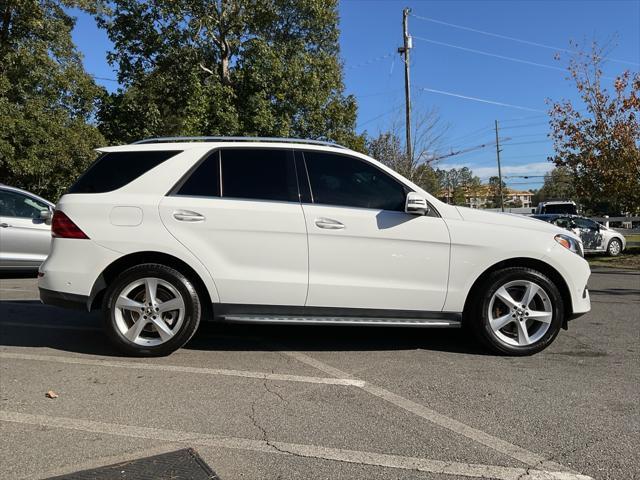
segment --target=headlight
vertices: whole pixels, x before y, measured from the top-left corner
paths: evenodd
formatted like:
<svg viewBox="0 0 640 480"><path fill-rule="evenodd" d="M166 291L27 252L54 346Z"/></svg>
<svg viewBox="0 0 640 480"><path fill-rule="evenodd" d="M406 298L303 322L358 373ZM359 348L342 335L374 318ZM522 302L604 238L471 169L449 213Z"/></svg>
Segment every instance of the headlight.
<svg viewBox="0 0 640 480"><path fill-rule="evenodd" d="M584 254L581 242L567 235L559 234L554 237L555 241L567 249L583 257L584 257Z"/></svg>

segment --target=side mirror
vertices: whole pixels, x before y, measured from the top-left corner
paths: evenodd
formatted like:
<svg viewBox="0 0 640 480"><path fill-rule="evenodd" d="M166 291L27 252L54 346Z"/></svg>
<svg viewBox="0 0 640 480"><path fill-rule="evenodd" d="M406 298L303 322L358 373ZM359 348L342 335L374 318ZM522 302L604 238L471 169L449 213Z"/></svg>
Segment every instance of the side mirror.
<svg viewBox="0 0 640 480"><path fill-rule="evenodd" d="M426 215L429 211L429 206L425 198L419 194L415 192L409 192L406 197L405 212L409 214L420 215Z"/></svg>
<svg viewBox="0 0 640 480"><path fill-rule="evenodd" d="M40 211L40 219L44 220L46 224L50 224L52 219L53 214L53 210L49 207L48 209Z"/></svg>

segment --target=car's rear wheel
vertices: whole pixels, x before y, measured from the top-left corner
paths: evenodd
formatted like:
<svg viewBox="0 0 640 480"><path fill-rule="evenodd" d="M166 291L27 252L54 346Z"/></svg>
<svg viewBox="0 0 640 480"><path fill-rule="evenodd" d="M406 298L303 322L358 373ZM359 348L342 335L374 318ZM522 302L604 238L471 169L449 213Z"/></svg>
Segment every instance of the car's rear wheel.
<svg viewBox="0 0 640 480"><path fill-rule="evenodd" d="M166 356L181 347L193 336L199 324L202 308L195 288L189 279L175 269L160 264L143 264L129 269L120 274L110 286L105 296L103 307L105 327L110 338L118 348L128 354L140 356Z"/></svg>
<svg viewBox="0 0 640 480"><path fill-rule="evenodd" d="M494 352L511 355L530 355L544 349L554 341L561 327L564 310L562 297L555 284L546 276L537 270L521 267L511 267L491 273L482 285L483 290L477 291L467 316L480 340Z"/></svg>
<svg viewBox="0 0 640 480"><path fill-rule="evenodd" d="M615 238L611 239L608 245L607 250L607 254L610 256L617 256L621 253L622 249L622 245L621 241Z"/></svg>

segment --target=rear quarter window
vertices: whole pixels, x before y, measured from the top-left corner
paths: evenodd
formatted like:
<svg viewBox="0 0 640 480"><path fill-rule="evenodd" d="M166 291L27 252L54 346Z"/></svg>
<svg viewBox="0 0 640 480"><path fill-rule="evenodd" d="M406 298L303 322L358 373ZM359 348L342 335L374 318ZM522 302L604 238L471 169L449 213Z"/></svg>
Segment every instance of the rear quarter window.
<svg viewBox="0 0 640 480"><path fill-rule="evenodd" d="M182 152L180 151L170 150L172 151L148 151L114 152L106 153L99 157L67 192L72 194L85 193L104 193L119 189L170 158Z"/></svg>

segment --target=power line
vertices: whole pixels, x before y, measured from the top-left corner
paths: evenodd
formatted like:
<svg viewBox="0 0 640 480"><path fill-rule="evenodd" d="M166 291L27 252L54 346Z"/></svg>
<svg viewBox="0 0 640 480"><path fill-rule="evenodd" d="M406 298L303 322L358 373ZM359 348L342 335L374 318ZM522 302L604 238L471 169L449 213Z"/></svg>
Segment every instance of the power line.
<svg viewBox="0 0 640 480"><path fill-rule="evenodd" d="M548 125L550 123L546 122L540 122L536 123L532 123L521 125L508 126L506 127L501 128L502 130L511 129L516 129L529 127L536 126Z"/></svg>
<svg viewBox="0 0 640 480"><path fill-rule="evenodd" d="M462 136L456 137L454 137L454 139L448 141L451 145L459 143L462 140L482 135L487 132L491 130L491 128L489 127L483 127L483 128L476 130Z"/></svg>
<svg viewBox="0 0 640 480"><path fill-rule="evenodd" d="M411 16L418 19L450 27L468 31L498 38L517 42L541 48L575 54L580 52L564 48L552 46L537 42L504 35L455 24L413 14ZM622 60L613 58L609 58L609 60L614 62L633 65L640 65L640 63L626 60Z"/></svg>
<svg viewBox="0 0 640 480"><path fill-rule="evenodd" d="M438 45L444 46L478 54L501 59L543 68L551 69L559 71L566 72L566 69L549 65L518 58L506 56L469 48L429 39L422 37L414 36L415 39ZM601 78L603 79L615 81L617 78L602 75Z"/></svg>
<svg viewBox="0 0 640 480"><path fill-rule="evenodd" d="M345 67L345 68L349 70L358 68L370 65L386 59L391 58L395 56L395 52L391 53L389 53L379 56L370 59L360 63L353 65Z"/></svg>
<svg viewBox="0 0 640 480"><path fill-rule="evenodd" d="M489 52L451 44L417 36L414 36L415 39L437 45L461 50L482 55L501 59L524 64L565 72L567 70L563 68L522 59L496 54Z"/></svg>
<svg viewBox="0 0 640 480"><path fill-rule="evenodd" d="M502 119L501 122L509 122L509 123L522 121L523 120L530 120L539 118L546 117L548 118L548 114L543 114L545 115L536 115L521 117L513 117L505 119Z"/></svg>
<svg viewBox="0 0 640 480"><path fill-rule="evenodd" d="M432 89L424 87L419 87L420 90L454 97L484 103L491 104L504 107L512 108L529 111L538 112L543 112L543 110L536 109L513 104L511 104L485 99L458 94L453 92L449 92L441 90Z"/></svg>
<svg viewBox="0 0 640 480"><path fill-rule="evenodd" d="M404 105L396 105L394 108L367 120L357 125L357 128L360 128L365 125L370 123L391 113L398 111Z"/></svg>
<svg viewBox="0 0 640 480"><path fill-rule="evenodd" d="M456 151L451 151L450 153L441 155L440 156L429 159L429 162L433 162L441 160L445 158L449 158L455 156L461 155L467 153L494 145L495 143L488 142L483 144L478 145L464 149Z"/></svg>
<svg viewBox="0 0 640 480"><path fill-rule="evenodd" d="M544 181L536 180L537 181L525 182L510 182L509 185L527 185L544 184Z"/></svg>
<svg viewBox="0 0 640 480"><path fill-rule="evenodd" d="M544 132L537 132L539 133L535 133L518 135L513 136L512 138L518 139L522 138L541 137L546 137L546 133Z"/></svg>
<svg viewBox="0 0 640 480"><path fill-rule="evenodd" d="M375 96L386 95L391 93L395 93L403 89L399 88L395 88L397 89L393 89L384 91L369 93L361 95L360 95L356 93L351 94L359 98L366 98Z"/></svg>
<svg viewBox="0 0 640 480"><path fill-rule="evenodd" d="M508 155L508 158L511 159L533 158L545 157L545 158L553 154L550 152L546 153L535 154L523 155L515 155L517 156Z"/></svg>
<svg viewBox="0 0 640 480"><path fill-rule="evenodd" d="M521 178L525 179L532 178L543 178L546 176L544 175L510 175L508 176L503 176L503 178Z"/></svg>
<svg viewBox="0 0 640 480"><path fill-rule="evenodd" d="M513 146L520 145L533 144L546 143L551 142L550 138L549 140L529 141L524 142L508 143L507 146Z"/></svg>

